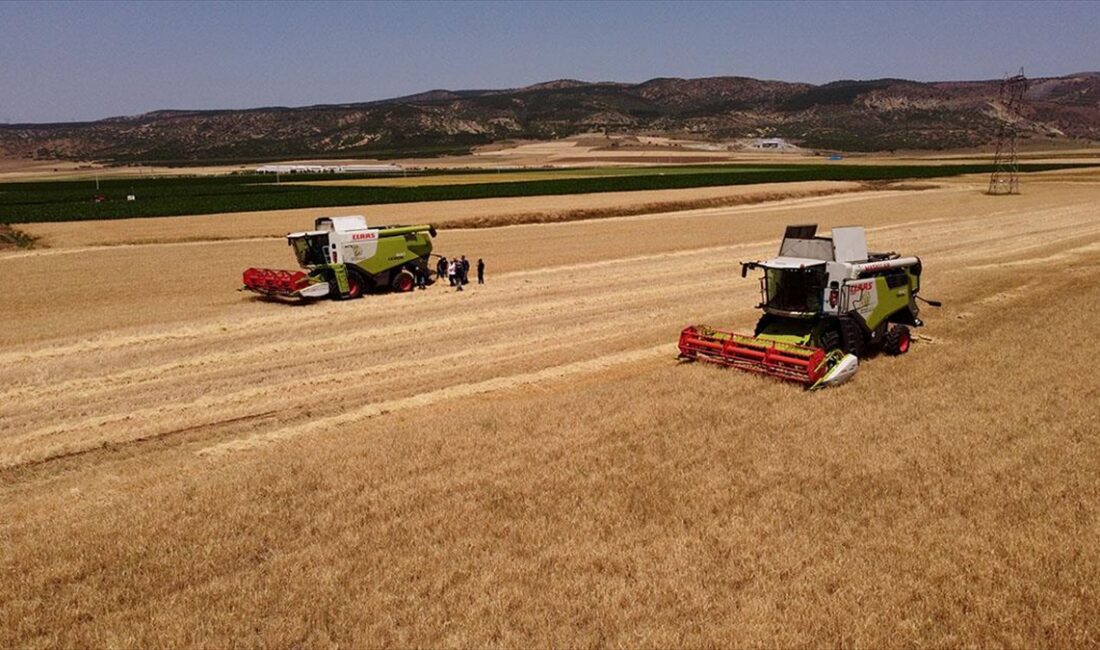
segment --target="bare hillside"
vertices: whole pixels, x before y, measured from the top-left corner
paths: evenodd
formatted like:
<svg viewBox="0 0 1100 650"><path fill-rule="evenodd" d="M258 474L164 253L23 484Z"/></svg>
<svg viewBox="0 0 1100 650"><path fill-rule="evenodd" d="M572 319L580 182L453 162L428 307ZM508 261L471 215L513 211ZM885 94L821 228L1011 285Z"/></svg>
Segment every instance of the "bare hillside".
<svg viewBox="0 0 1100 650"><path fill-rule="evenodd" d="M252 160L318 155L384 157L464 152L472 146L512 138L548 139L595 131L716 138L780 136L807 147L855 151L972 147L989 143L1003 117L997 103L998 81L924 83L897 79L846 81L815 85L734 77L694 79L659 78L636 84L559 80L518 89L454 91L436 90L405 97L369 103L208 111L169 110L83 123L0 125L0 156L126 162ZM1034 80L1025 109L1024 137L1100 140L1100 72Z"/></svg>

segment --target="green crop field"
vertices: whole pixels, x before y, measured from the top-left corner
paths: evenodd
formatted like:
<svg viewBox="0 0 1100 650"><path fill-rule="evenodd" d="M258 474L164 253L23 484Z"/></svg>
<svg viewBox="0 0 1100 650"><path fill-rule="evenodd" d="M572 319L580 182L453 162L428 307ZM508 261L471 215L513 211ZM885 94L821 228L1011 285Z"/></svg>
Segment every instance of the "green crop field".
<svg viewBox="0 0 1100 650"><path fill-rule="evenodd" d="M421 173L368 178L328 178L324 180L292 181L297 184L324 187L419 187L435 185L475 184L553 180L650 175L672 175L729 172L718 166L648 167L617 167L527 170L491 170L449 171L445 173ZM735 173L748 173L768 170L760 167L738 167Z"/></svg>
<svg viewBox="0 0 1100 650"><path fill-rule="evenodd" d="M462 170L463 183L449 183L447 173L417 176L417 186L367 186L318 184L314 181L333 181L333 175L293 175L295 183L273 183L270 175L246 174L209 177L169 177L101 181L97 191L95 181L32 182L0 184L0 223L12 224L38 222L130 218L429 201L688 188L715 186L821 180L860 181L921 179L990 172L991 166L978 164L942 165L751 165L574 169L544 172L544 176L531 180L507 181L508 174L531 174L530 169L513 172L484 171L484 182L469 182L470 170ZM1023 172L1097 166L1092 164L1020 164ZM342 182L373 178L365 175L340 176ZM428 177L438 177L438 184L424 183ZM137 200L125 200L132 192Z"/></svg>

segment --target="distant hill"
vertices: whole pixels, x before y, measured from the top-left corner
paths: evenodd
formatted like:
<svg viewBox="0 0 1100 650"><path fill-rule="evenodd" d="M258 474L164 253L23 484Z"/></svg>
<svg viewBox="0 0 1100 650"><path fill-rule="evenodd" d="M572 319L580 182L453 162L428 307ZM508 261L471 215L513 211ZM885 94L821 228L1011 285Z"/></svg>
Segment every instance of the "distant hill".
<svg viewBox="0 0 1100 650"><path fill-rule="evenodd" d="M767 81L738 76L693 79L659 78L636 84L558 80L518 89L450 91L436 90L388 100L349 104L204 111L168 110L82 123L0 125L0 156L121 162L261 160L308 156L394 156L453 152L503 139L546 139L596 131L708 138L782 137L808 148L856 151L974 147L991 142L1003 114L997 102L998 81L952 82L917 82L898 79L838 81L822 85ZM1074 138L1100 142L1100 72L1091 72L1033 80L1027 97L1022 128L1029 138Z"/></svg>

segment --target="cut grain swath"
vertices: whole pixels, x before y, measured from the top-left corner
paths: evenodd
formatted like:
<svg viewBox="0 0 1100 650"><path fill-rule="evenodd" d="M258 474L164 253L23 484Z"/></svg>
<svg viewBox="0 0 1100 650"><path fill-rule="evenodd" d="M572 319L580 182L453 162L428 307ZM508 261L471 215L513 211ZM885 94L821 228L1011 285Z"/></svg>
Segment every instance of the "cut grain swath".
<svg viewBox="0 0 1100 650"><path fill-rule="evenodd" d="M828 371L827 355L822 349L763 339L741 334L719 330L700 325L687 327L682 331L678 345L681 358L704 361L764 374L810 386L818 382Z"/></svg>

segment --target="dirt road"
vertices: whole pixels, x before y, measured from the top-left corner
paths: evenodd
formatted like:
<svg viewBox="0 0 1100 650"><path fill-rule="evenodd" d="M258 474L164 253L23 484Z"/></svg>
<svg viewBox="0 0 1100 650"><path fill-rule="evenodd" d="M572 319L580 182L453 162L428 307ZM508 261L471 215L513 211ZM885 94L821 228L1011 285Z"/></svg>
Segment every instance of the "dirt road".
<svg viewBox="0 0 1100 650"><path fill-rule="evenodd" d="M1020 197L987 197L965 179L924 192L875 192L610 220L441 232L436 250L488 260L488 284L458 294L446 288L297 307L263 302L235 292L243 266L286 266L285 242L265 238L106 247L77 245L0 256L4 310L0 317L0 531L8 549L2 570L5 645L207 643L222 636L275 644L512 644L539 639L565 644L820 643L1098 641L1095 614L1098 570L1098 442L1084 402L1096 395L1100 183L1032 183ZM785 223L865 224L872 248L921 255L927 296L946 299L909 357L872 360L848 387L812 396L772 381L675 363L675 335L689 322L752 328L758 287L738 276L736 262L772 255ZM1046 465L1041 488L1020 460L1029 453ZM1040 501L1064 495L1045 515L1026 505L1027 492ZM1004 489L967 498L975 477ZM917 537L927 539L939 555L912 554ZM1034 606L1056 606L1039 623L1027 613ZM1053 369L1036 361L1066 346ZM975 592L960 578L976 571L983 588ZM1005 532L1017 516L1030 534ZM1053 443L1076 445L1068 458Z"/></svg>

